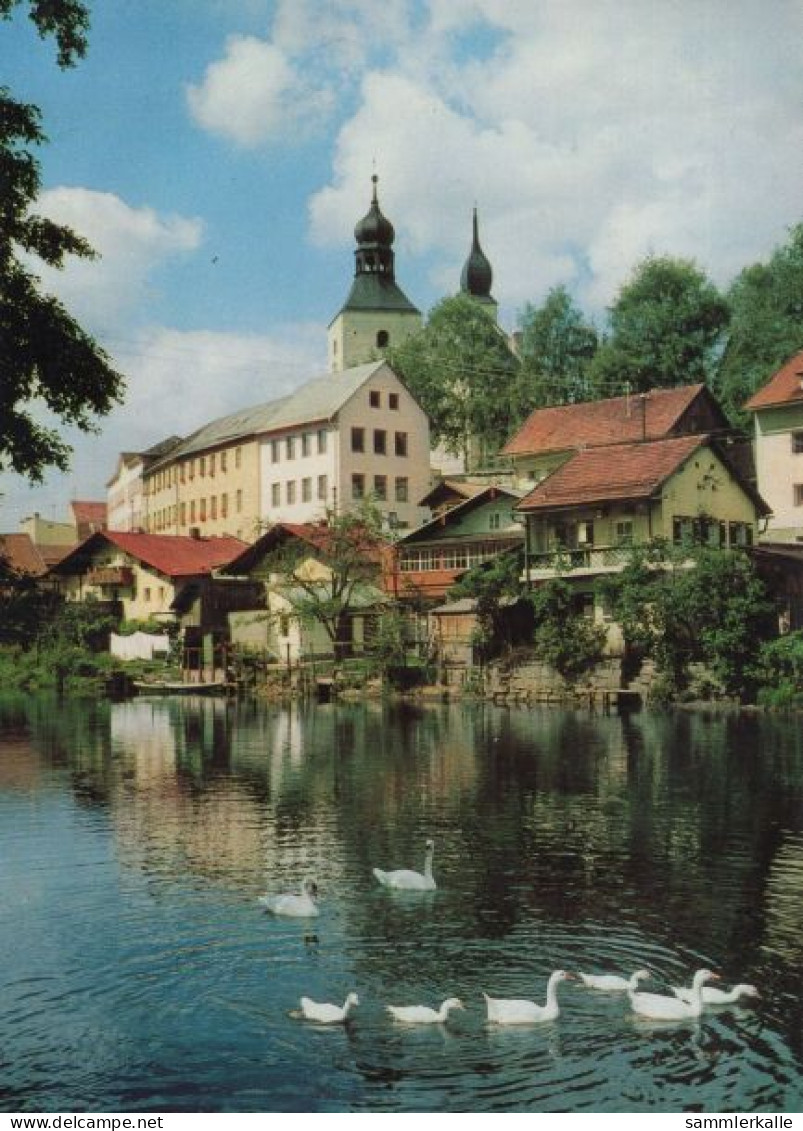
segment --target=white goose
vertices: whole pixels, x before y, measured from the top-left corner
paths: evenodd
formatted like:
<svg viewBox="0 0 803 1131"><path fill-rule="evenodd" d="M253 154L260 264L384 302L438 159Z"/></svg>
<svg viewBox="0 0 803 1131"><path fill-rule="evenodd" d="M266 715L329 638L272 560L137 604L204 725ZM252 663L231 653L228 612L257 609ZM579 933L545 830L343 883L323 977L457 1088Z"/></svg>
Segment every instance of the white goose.
<svg viewBox="0 0 803 1131"><path fill-rule="evenodd" d="M760 992L756 987L750 984L736 984L730 990L725 991L715 987L704 986L702 990L702 1000L703 1006L710 1005L719 1005L735 1003L742 997L750 997L755 998L760 997ZM673 992L677 998L688 1003L691 999L692 990L686 987L673 987Z"/></svg>
<svg viewBox="0 0 803 1131"><path fill-rule="evenodd" d="M643 969L635 972L629 979L618 975L592 975L579 972L579 977L583 984L592 989L607 992L614 992L636 990L639 981L650 978L652 973Z"/></svg>
<svg viewBox="0 0 803 1131"><path fill-rule="evenodd" d="M431 891L436 889L436 884L432 872L432 865L434 850L434 842L429 838L426 842L426 854L423 874L412 870L404 869L392 871L384 871L377 868L373 868L373 873L379 883L388 888L399 890Z"/></svg>
<svg viewBox="0 0 803 1131"><path fill-rule="evenodd" d="M291 1011L291 1016L300 1019L309 1020L324 1024L335 1024L347 1022L349 1012L352 1007L359 1005L359 999L357 993L351 992L347 995L343 1007L328 1003L319 1003L307 997L300 997L300 1010Z"/></svg>
<svg viewBox="0 0 803 1131"><path fill-rule="evenodd" d="M696 971L690 992L690 1000L686 1002L677 997L648 993L629 991L629 1000L634 1011L641 1016L652 1019L676 1021L699 1017L702 1011L702 991L704 982L720 977L706 969Z"/></svg>
<svg viewBox="0 0 803 1131"><path fill-rule="evenodd" d="M275 915L297 917L311 917L319 915L319 910L317 904L317 884L307 876L302 883L299 894L290 893L275 895L266 895L259 897L259 902L270 912Z"/></svg>
<svg viewBox="0 0 803 1131"><path fill-rule="evenodd" d="M387 1011L395 1021L410 1024L426 1024L443 1023L447 1021L449 1012L454 1009L465 1009L459 998L449 998L444 1001L438 1010L425 1006L387 1006Z"/></svg>
<svg viewBox="0 0 803 1131"><path fill-rule="evenodd" d="M489 1022L499 1024L525 1024L549 1021L556 1019L560 1013L557 998L557 987L560 982L571 979L572 975L562 970L555 970L548 980L545 1006L525 999L494 999L483 993L487 1008L487 1018Z"/></svg>

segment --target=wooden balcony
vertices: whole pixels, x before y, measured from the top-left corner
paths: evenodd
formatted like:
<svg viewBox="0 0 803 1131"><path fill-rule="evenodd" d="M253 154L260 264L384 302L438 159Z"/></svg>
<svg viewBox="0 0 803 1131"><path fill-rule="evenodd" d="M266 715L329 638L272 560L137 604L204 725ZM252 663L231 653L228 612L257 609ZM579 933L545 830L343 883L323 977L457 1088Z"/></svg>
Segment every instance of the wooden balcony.
<svg viewBox="0 0 803 1131"><path fill-rule="evenodd" d="M614 546L589 546L530 553L528 560L529 580L540 580L549 579L555 576L568 574L576 577L618 572L626 565L630 557L632 547L628 545L616 545Z"/></svg>
<svg viewBox="0 0 803 1131"><path fill-rule="evenodd" d="M87 584L105 588L130 588L133 584L133 569L128 566L107 566L94 568L88 571L86 578Z"/></svg>

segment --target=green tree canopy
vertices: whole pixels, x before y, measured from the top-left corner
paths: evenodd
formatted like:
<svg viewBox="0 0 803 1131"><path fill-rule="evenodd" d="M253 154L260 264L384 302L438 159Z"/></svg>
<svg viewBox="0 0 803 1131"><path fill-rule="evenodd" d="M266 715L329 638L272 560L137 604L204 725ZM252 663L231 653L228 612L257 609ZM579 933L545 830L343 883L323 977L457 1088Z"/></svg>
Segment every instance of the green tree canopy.
<svg viewBox="0 0 803 1131"><path fill-rule="evenodd" d="M716 390L723 406L733 420L744 422L743 405L791 355L803 348L803 222L791 229L788 241L774 250L767 264L753 264L742 271L731 286L728 296L732 313L728 342L716 380Z"/></svg>
<svg viewBox="0 0 803 1131"><path fill-rule="evenodd" d="M587 399L589 395L588 373L590 364L598 348L598 335L596 329L588 323L564 286L560 285L551 289L540 308L528 303L519 316L521 371L519 401L523 416L536 407Z"/></svg>
<svg viewBox="0 0 803 1131"><path fill-rule="evenodd" d="M45 409L62 424L93 432L96 417L106 414L121 397L124 382L98 344L76 322L57 299L41 292L39 278L29 270L21 256L35 256L50 267L62 268L66 255L92 259L94 253L85 240L68 228L30 212L41 189L40 168L30 149L45 142L38 107L15 100L6 87L0 87L0 470L9 469L40 482L47 467L68 468L70 449L55 427L42 422L41 409ZM70 66L86 52L87 6L77 0L28 0L29 14L41 36L55 36L60 67ZM23 0L0 0L0 18L7 20Z"/></svg>
<svg viewBox="0 0 803 1131"><path fill-rule="evenodd" d="M496 452L517 422L512 404L518 369L518 363L498 325L476 300L463 294L443 300L432 309L423 330L389 352L388 360L409 386L430 418L434 440L443 442L449 452L466 457L469 463L475 462L478 453Z"/></svg>
<svg viewBox="0 0 803 1131"><path fill-rule="evenodd" d="M628 387L635 392L712 380L722 350L729 317L728 303L693 261L651 256L642 262L620 292L609 312L610 334L597 353L591 367L591 378L602 396L616 395Z"/></svg>

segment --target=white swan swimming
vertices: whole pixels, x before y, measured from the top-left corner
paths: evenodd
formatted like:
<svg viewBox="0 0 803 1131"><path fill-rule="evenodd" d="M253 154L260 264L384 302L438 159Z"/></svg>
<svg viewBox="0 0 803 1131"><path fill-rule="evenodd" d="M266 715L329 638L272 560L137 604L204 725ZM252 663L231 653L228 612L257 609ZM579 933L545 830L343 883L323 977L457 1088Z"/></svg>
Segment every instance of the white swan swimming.
<svg viewBox="0 0 803 1131"><path fill-rule="evenodd" d="M373 873L379 883L386 887L399 890L432 891L437 887L432 872L432 865L434 850L434 841L430 838L426 843L426 854L423 874L412 870L403 869L392 871L384 871L377 868L373 868Z"/></svg>
<svg viewBox="0 0 803 1131"><path fill-rule="evenodd" d="M578 976L587 987L601 991L612 992L636 990L639 981L650 978L652 973L643 969L637 971L628 979L618 975L592 975L579 972Z"/></svg>
<svg viewBox="0 0 803 1131"><path fill-rule="evenodd" d="M454 1009L465 1009L459 998L449 998L444 1001L438 1010L424 1006L387 1006L388 1013L397 1021L410 1024L429 1023L442 1023L446 1022L450 1011Z"/></svg>
<svg viewBox="0 0 803 1131"><path fill-rule="evenodd" d="M759 990L752 984L735 984L728 992L715 987L704 986L702 990L702 1005L718 1005L735 1003L742 997L749 997L756 998L761 996ZM691 999L692 990L687 987L673 987L673 992L677 998L688 1003Z"/></svg>
<svg viewBox="0 0 803 1131"><path fill-rule="evenodd" d="M488 1021L497 1024L524 1024L554 1020L559 1016L559 1008L557 998L557 987L560 982L571 979L572 975L563 970L555 970L548 980L545 1006L525 999L494 999L483 993L486 1003Z"/></svg>
<svg viewBox="0 0 803 1131"><path fill-rule="evenodd" d="M354 992L350 992L347 996L343 1007L328 1003L319 1003L305 996L300 999L300 1010L291 1011L291 1016L296 1018L314 1021L325 1024L332 1024L343 1023L347 1021L349 1012L352 1007L359 1005L358 995Z"/></svg>
<svg viewBox="0 0 803 1131"><path fill-rule="evenodd" d="M302 883L300 892L296 894L289 893L276 895L268 895L260 896L258 901L272 914L283 916L302 917L311 917L319 915L319 911L317 903L317 884L307 876Z"/></svg>
<svg viewBox="0 0 803 1131"><path fill-rule="evenodd" d="M629 990L629 1000L634 1011L642 1017L658 1020L683 1020L698 1017L702 1011L702 997L703 983L720 977L706 969L696 971L690 992L690 1000L686 1002L677 997L633 991Z"/></svg>

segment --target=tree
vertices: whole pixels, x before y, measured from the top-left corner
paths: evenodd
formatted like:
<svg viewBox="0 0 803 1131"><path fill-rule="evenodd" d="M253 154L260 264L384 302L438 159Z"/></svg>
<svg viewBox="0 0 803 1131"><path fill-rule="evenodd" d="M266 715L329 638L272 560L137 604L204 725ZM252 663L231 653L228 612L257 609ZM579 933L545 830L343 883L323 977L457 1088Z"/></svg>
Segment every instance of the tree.
<svg viewBox="0 0 803 1131"><path fill-rule="evenodd" d="M589 398L588 369L598 347L597 329L587 323L563 285L552 288L540 308L528 303L519 317L520 353L522 364L519 399L522 415L537 407Z"/></svg>
<svg viewBox="0 0 803 1131"><path fill-rule="evenodd" d="M383 599L379 587L387 544L381 532L381 517L366 505L360 511L343 514L328 512L325 523L312 528L308 539L284 536L274 550L266 555L261 570L272 588L288 602L295 617L302 623L320 625L330 639L336 658L345 655L351 642L350 621L355 612Z"/></svg>
<svg viewBox="0 0 803 1131"><path fill-rule="evenodd" d="M729 315L728 303L692 261L648 256L636 269L629 282L622 287L614 304L609 310L610 335L598 351L591 366L591 379L603 397L629 390L636 392L665 387L711 381L723 346Z"/></svg>
<svg viewBox="0 0 803 1131"><path fill-rule="evenodd" d="M572 586L559 576L534 589L530 596L535 618L534 642L539 657L557 671L568 684L574 684L603 659L607 631L583 615L577 604Z"/></svg>
<svg viewBox="0 0 803 1131"><path fill-rule="evenodd" d="M10 469L38 483L49 466L67 470L71 451L57 430L37 419L36 407L42 406L66 425L73 425L86 432L96 431L94 417L105 415L122 396L123 378L111 367L108 356L54 297L40 292L40 279L25 266L20 254L37 257L50 267L62 268L68 254L90 259L95 255L86 241L68 228L30 212L41 188L39 165L30 150L46 141L38 107L15 100L6 87L0 87L0 470ZM58 46L58 63L62 68L70 66L87 51L88 8L78 0L29 0L29 13L41 36L54 36ZM0 0L0 18L8 19L22 0Z"/></svg>
<svg viewBox="0 0 803 1131"><path fill-rule="evenodd" d="M504 612L525 593L521 579L522 564L520 550L513 550L504 553L467 571L449 590L450 599L468 598L474 601L481 645L486 652L511 643L510 622Z"/></svg>
<svg viewBox="0 0 803 1131"><path fill-rule="evenodd" d="M389 362L403 378L430 417L434 441L441 441L451 453L463 456L472 464L486 452L496 452L517 422L512 407L518 364L496 322L475 299L463 294L443 300L432 309L424 329L387 353Z"/></svg>
<svg viewBox="0 0 803 1131"><path fill-rule="evenodd" d="M717 376L715 387L723 407L734 422L744 423L742 407L752 394L792 355L803 347L803 222L791 229L788 241L774 250L767 264L757 263L745 268L731 286L728 297L732 313L728 341Z"/></svg>

